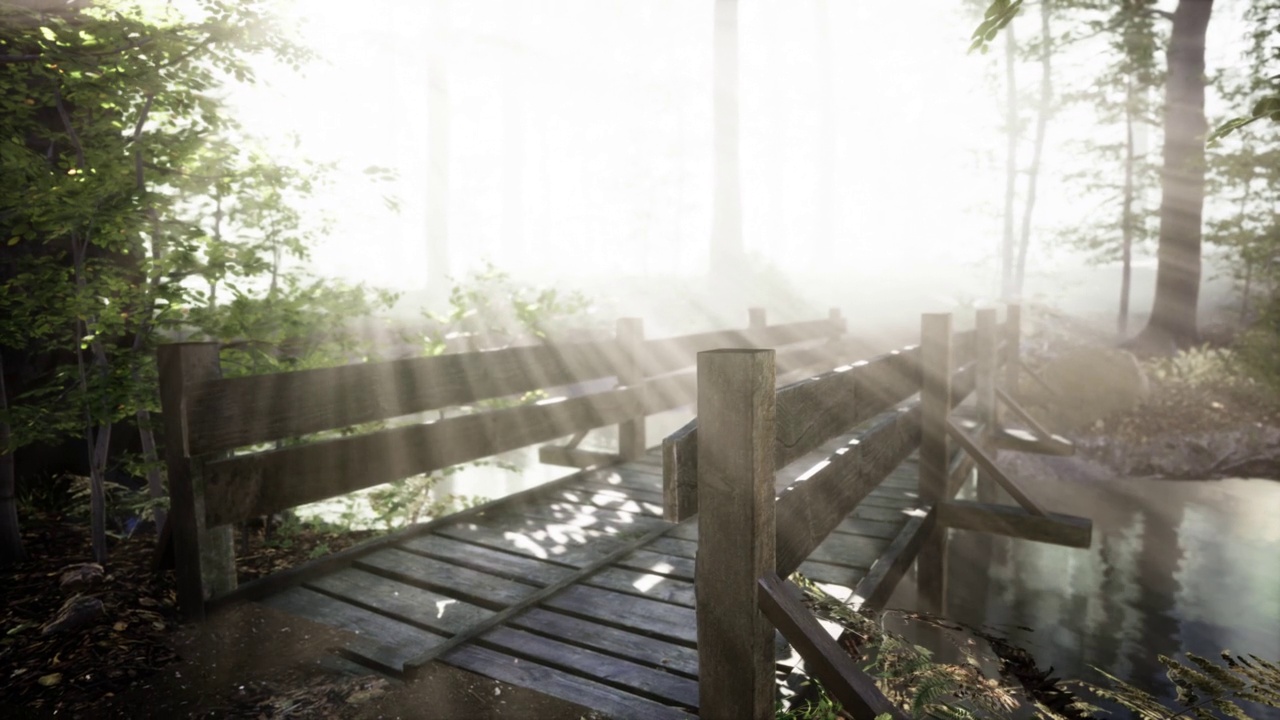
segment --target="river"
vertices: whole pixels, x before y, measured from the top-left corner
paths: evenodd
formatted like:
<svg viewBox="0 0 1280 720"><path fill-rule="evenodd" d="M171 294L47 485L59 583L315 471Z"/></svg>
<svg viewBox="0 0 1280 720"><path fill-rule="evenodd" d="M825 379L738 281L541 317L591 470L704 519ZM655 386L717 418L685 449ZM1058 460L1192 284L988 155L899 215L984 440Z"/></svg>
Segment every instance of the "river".
<svg viewBox="0 0 1280 720"><path fill-rule="evenodd" d="M1052 511L1091 517L1095 523L1092 548L1081 550L952 530L949 558L947 616L972 626L985 625L1032 653L1042 670L1053 666L1055 676L1102 683L1103 678L1091 668L1098 667L1168 700L1175 694L1156 655L1184 658L1187 651L1217 660L1222 649L1280 661L1280 482L1267 480L1175 481L1148 479L1051 478L1050 473L1035 473L1041 479L1022 481L1028 492ZM888 607L914 606L913 582L904 581ZM1280 719L1280 711L1249 707L1252 718Z"/></svg>

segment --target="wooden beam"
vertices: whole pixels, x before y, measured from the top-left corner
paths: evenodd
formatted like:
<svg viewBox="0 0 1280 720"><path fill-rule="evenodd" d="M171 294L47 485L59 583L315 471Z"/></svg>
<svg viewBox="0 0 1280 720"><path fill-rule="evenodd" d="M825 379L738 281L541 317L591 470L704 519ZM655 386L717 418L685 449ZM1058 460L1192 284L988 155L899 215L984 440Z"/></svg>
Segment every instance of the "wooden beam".
<svg viewBox="0 0 1280 720"><path fill-rule="evenodd" d="M951 438L957 442L966 453L973 457L981 472L985 473L1005 490L1020 505L1032 514L1042 517L1046 516L1046 512L1025 493L1014 480L1010 478L995 464L994 460L981 449L953 419L947 423L946 429Z"/></svg>
<svg viewBox="0 0 1280 720"><path fill-rule="evenodd" d="M538 448L540 463L582 469L601 467L619 464L624 460L619 454L601 452L555 445L545 445Z"/></svg>
<svg viewBox="0 0 1280 720"><path fill-rule="evenodd" d="M919 454L919 484L920 502L926 506L935 506L946 498L949 458L947 430L952 402L953 361L951 324L950 314L927 314L922 317L921 340L922 389L921 394L921 442ZM927 610L934 612L944 612L946 589L946 534L936 532L921 548L917 561L917 582L920 598Z"/></svg>
<svg viewBox="0 0 1280 720"><path fill-rule="evenodd" d="M1023 430L1003 428L996 433L994 440L996 447L1000 449L1027 453L1060 456L1070 456L1075 454L1075 446L1068 438L1058 435L1043 436L1039 437Z"/></svg>
<svg viewBox="0 0 1280 720"><path fill-rule="evenodd" d="M890 545L880 556L864 578L859 582L854 590L854 601L858 607L865 607L874 610L882 609L892 595L898 583L916 559L920 550L936 528L936 513L930 508L919 509L919 514L908 519Z"/></svg>
<svg viewBox="0 0 1280 720"><path fill-rule="evenodd" d="M939 507L939 521L947 527L985 532L1017 538L1077 548L1088 548L1091 544L1092 521L1086 518L1061 514L1033 515L1022 509L1010 506L957 500L944 503Z"/></svg>
<svg viewBox="0 0 1280 720"><path fill-rule="evenodd" d="M164 447L170 498L169 524L173 547L178 605L183 618L188 621L204 619L206 599L233 590L236 583L233 540L230 528L208 528L205 518L205 485L199 461L191 458L191 405L189 394L195 384L218 379L221 375L218 343L178 343L160 345L156 351L165 442Z"/></svg>
<svg viewBox="0 0 1280 720"><path fill-rule="evenodd" d="M581 431L678 406L678 398L688 394L697 378L690 373L651 380L640 386L565 399L558 402L509 408L254 454L206 464L206 513L211 526L271 513L405 477L428 472L526 446L549 441Z"/></svg>
<svg viewBox="0 0 1280 720"><path fill-rule="evenodd" d="M774 350L720 350L698 354L699 457L698 512L699 543L695 578L700 710L703 717L760 720L774 717L774 629L757 605L755 581L775 567L774 495L775 383Z"/></svg>
<svg viewBox="0 0 1280 720"><path fill-rule="evenodd" d="M788 576L825 540L833 529L891 472L916 450L920 441L920 419L918 403L913 403L906 407L884 413L839 453L831 456L824 467L803 481L793 483L778 497L776 511L776 571L781 576Z"/></svg>
<svg viewBox="0 0 1280 720"><path fill-rule="evenodd" d="M1019 383L1019 370L1021 366L1021 348L1020 344L1021 326L1021 307L1017 304L1009 304L1006 309L1006 321L1004 325L1004 330L1007 356L1004 362L1004 384L1007 392L1016 397L1020 394Z"/></svg>
<svg viewBox="0 0 1280 720"><path fill-rule="evenodd" d="M997 402L998 385L999 341L996 309L980 309L976 315L977 348L975 389L978 419L981 429L979 436L979 446L991 453L994 460L996 451L994 435L999 425L999 416ZM992 501L996 499L996 492L993 480L980 472L977 479L977 492L981 500ZM971 460L966 453L961 454ZM953 492L949 497L955 497Z"/></svg>
<svg viewBox="0 0 1280 720"><path fill-rule="evenodd" d="M615 374L619 358L614 342L518 347L492 351L464 353L223 379L191 388L190 448L193 454L201 454L421 412L539 389L568 385Z"/></svg>
<svg viewBox="0 0 1280 720"><path fill-rule="evenodd" d="M839 702L843 710L857 720L873 720L882 715L887 715L896 720L906 720L907 715L897 708L879 689L872 678L858 667L850 656L822 627L804 605L798 587L770 572L758 580L758 602L763 611L804 659L808 670L822 683L824 689Z"/></svg>
<svg viewBox="0 0 1280 720"><path fill-rule="evenodd" d="M1033 452L1046 452L1046 454L1065 455L1074 455L1074 444L1065 438L1051 433L1023 408L1010 396L1002 390L997 390L997 395L1002 403L1032 429L1036 439L1043 441L1053 441L1045 443L1050 447L1045 450L1027 450ZM1015 441L1021 438L1014 438Z"/></svg>
<svg viewBox="0 0 1280 720"><path fill-rule="evenodd" d="M663 477L664 519L673 522L680 522L697 514L697 423L696 419L686 424L663 440Z"/></svg>
<svg viewBox="0 0 1280 720"><path fill-rule="evenodd" d="M620 364L617 377L620 385L628 387L636 386L644 382L645 377L641 364L641 348L644 337L643 321L638 318L622 318L617 321L616 337L620 354ZM645 417L641 416L624 421L618 425L619 454L624 461L634 460L644 453L646 448Z"/></svg>

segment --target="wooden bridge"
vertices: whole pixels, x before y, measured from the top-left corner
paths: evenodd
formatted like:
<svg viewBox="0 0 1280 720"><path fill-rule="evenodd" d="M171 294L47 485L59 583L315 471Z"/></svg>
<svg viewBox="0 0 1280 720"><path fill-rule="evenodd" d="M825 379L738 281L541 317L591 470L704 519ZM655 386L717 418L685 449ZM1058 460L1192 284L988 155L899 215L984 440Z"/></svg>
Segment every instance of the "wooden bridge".
<svg viewBox="0 0 1280 720"><path fill-rule="evenodd" d="M747 329L645 341L639 320L622 320L614 341L515 348L249 377L221 378L216 344L163 345L159 354L166 438L171 495L171 528L181 610L192 620L229 603L252 601L352 632L344 655L381 672L406 675L434 660L557 696L617 717L773 717L778 653L785 639L856 717L893 709L800 605L785 578L796 571L857 603L880 606L914 560L924 598L939 606L944 593L946 527L966 528L1076 546L1089 545L1089 521L1045 512L993 464L997 448L1063 453L1071 448L1022 413L1010 394L1017 390L1019 315L1013 306L1000 326L994 310L979 311L975 330L952 334L950 315L925 315L921 344L865 360L844 357L844 321L835 310L827 320L772 326L754 309ZM584 469L559 480L392 534L236 588L231 524L355 490L571 435L569 445L543 445L541 459ZM697 419L649 450L643 418L697 400ZM618 425L619 454L602 454L577 447L588 430ZM542 389L549 397L537 403L474 411L476 404ZM1030 432L1001 429L996 408L1002 402L1029 423ZM566 398L566 387L616 377L613 390ZM407 416L412 421L343 436L332 431ZM976 474L980 503L953 500L963 483ZM461 406L450 417L424 422L420 413ZM951 412L972 394L977 402L965 413ZM996 504L1000 486L1018 505Z"/></svg>

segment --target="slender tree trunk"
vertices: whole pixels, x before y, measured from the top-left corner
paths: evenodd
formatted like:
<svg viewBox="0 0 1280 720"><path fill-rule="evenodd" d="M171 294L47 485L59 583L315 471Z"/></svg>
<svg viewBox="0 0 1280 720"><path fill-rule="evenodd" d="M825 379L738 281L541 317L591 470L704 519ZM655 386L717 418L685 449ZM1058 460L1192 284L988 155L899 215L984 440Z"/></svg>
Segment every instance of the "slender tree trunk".
<svg viewBox="0 0 1280 720"><path fill-rule="evenodd" d="M1036 204L1038 179L1041 166L1044 145L1053 99L1052 70L1051 62L1052 44L1049 0L1040 0L1040 13L1042 42L1040 59L1042 71L1040 91L1040 105L1038 111L1032 161L1028 173L1028 180L1014 280L1014 297L1021 297L1024 285L1026 262L1030 244L1032 215Z"/></svg>
<svg viewBox="0 0 1280 720"><path fill-rule="evenodd" d="M449 208L449 175L450 121L448 75L450 16L450 0L432 0L430 7L431 20L428 35L428 45L431 49L428 61L428 125L427 224L427 283L428 295L433 298L445 298L448 292L448 277L451 271L448 230Z"/></svg>
<svg viewBox="0 0 1280 720"><path fill-rule="evenodd" d="M95 424L89 409L88 375L90 370L85 365L83 348L76 348L79 378L85 404L85 435L89 462L90 482L91 543L94 560L104 566L108 558L106 535L105 472L112 426L109 416L110 409L105 395L99 409L100 417ZM87 287L85 258L90 241L86 231L86 237L72 237L72 255L76 284L82 295ZM89 343L92 355L93 366L105 383L109 376L109 364L104 346L100 338L94 337ZM76 338L83 338L89 335L87 320L77 320L75 324Z"/></svg>
<svg viewBox="0 0 1280 720"><path fill-rule="evenodd" d="M13 453L7 449L11 438L9 423L0 418L0 568L8 568L27 558L22 539L16 500L16 480ZM9 408L4 380L4 368L3 355L0 353L0 413L7 412Z"/></svg>
<svg viewBox="0 0 1280 720"><path fill-rule="evenodd" d="M739 83L738 59L737 0L716 0L714 12L713 93L713 107L715 150L713 174L714 180L714 200L709 274L712 278L731 282L742 268L745 258L741 216L739 149L738 89Z"/></svg>
<svg viewBox="0 0 1280 720"><path fill-rule="evenodd" d="M1204 111L1205 93L1205 38L1214 0L1180 0L1173 14L1172 32L1168 47L1162 183L1156 288L1151 319L1131 345L1145 353L1166 353L1198 343L1197 312L1201 272L1202 216L1205 191L1205 157L1204 142L1208 127Z"/></svg>
<svg viewBox="0 0 1280 720"><path fill-rule="evenodd" d="M1019 137L1019 120L1016 78L1016 38L1014 32L1014 23L1010 22L1005 29L1006 99L1006 132L1007 136L1004 229L1001 250L1001 297L1007 301L1016 299L1014 282L1015 242L1014 218L1016 198L1017 160Z"/></svg>
<svg viewBox="0 0 1280 720"><path fill-rule="evenodd" d="M1128 78L1126 89L1126 146L1124 192L1122 215L1122 277L1117 330L1118 337L1122 342L1127 339L1130 308L1132 265L1132 250L1135 218L1133 208L1135 198L1134 173L1136 160L1134 127L1135 95L1132 78Z"/></svg>

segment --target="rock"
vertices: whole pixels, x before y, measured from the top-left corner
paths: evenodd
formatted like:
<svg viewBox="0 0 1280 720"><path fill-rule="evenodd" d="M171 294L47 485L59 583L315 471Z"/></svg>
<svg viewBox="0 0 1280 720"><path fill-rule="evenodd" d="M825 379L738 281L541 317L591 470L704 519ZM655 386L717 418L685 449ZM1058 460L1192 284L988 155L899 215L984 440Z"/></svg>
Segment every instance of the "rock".
<svg viewBox="0 0 1280 720"><path fill-rule="evenodd" d="M48 635L61 632L74 631L100 618L105 612L103 602L99 598L83 595L74 595L66 600L53 620L41 628L41 635Z"/></svg>
<svg viewBox="0 0 1280 720"><path fill-rule="evenodd" d="M1147 378L1135 356L1127 351L1109 348L1080 348L1069 351L1050 361L1038 373L1054 391L1052 395L1037 383L1026 379L1021 390L1027 406L1053 430L1069 430L1085 428L1116 414L1132 410L1149 395L1150 389Z"/></svg>
<svg viewBox="0 0 1280 720"><path fill-rule="evenodd" d="M101 584L104 579L104 568L96 563L83 563L66 567L60 572L59 587L66 596L75 595L86 591Z"/></svg>

